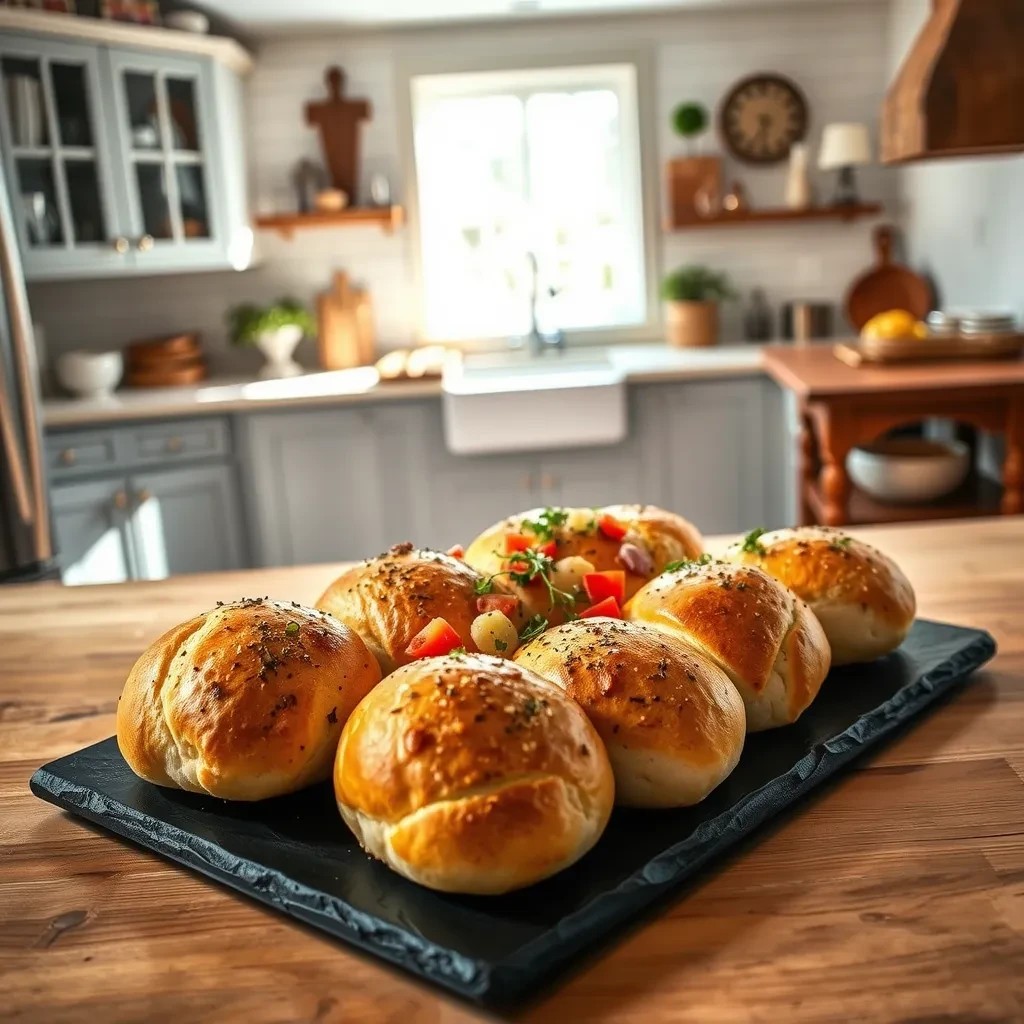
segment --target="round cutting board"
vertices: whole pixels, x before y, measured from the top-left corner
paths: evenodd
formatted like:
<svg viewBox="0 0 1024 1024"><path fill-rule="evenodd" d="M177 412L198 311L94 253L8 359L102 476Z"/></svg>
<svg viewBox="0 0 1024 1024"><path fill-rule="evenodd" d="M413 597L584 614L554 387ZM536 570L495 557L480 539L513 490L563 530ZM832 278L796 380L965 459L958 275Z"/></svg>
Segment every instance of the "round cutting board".
<svg viewBox="0 0 1024 1024"><path fill-rule="evenodd" d="M893 228L884 225L877 228L874 234L874 243L877 262L875 266L856 280L848 292L845 303L847 317L858 331L875 315L891 310L900 309L908 311L918 319L924 319L933 307L934 297L931 285L924 277L892 261Z"/></svg>

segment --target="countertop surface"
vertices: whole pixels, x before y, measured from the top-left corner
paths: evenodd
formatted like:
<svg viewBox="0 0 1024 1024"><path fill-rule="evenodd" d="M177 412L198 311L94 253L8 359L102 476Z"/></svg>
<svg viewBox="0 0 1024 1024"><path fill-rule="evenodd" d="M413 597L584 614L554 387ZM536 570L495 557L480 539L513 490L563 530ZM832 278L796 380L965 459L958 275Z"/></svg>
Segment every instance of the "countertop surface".
<svg viewBox="0 0 1024 1024"><path fill-rule="evenodd" d="M77 427L117 422L281 408L338 405L441 396L442 388L439 379L385 383L371 366L351 370L311 372L297 378L256 382L240 378L212 378L194 386L154 389L122 389L109 398L95 399L54 398L42 402L43 424L48 428ZM573 350L573 357L585 357L591 353L606 354L611 365L630 383L751 376L761 374L761 346L753 344L696 349L676 349L663 345L623 345L615 347ZM543 357L554 361L558 356Z"/></svg>
<svg viewBox="0 0 1024 1024"><path fill-rule="evenodd" d="M933 391L946 391L1024 388L1024 359L997 360L922 362L900 365L851 367L834 357L831 345L796 346L772 345L762 349L764 370L778 383L804 397Z"/></svg>
<svg viewBox="0 0 1024 1024"><path fill-rule="evenodd" d="M1018 1021L1024 1018L1024 630L1024 516L856 531L894 555L917 587L921 615L991 630L1001 650L974 682L752 840L563 982L514 1015L516 1019L561 1024L584 1022L835 1021ZM118 693L136 655L163 630L219 600L255 593L310 602L339 570L335 565L178 578L160 583L65 589L56 584L0 587L0 966L4 1020L60 1022L97 1021L394 1022L444 1024L497 1019L401 974L215 884L73 819L30 795L27 779L40 764L112 734Z"/></svg>

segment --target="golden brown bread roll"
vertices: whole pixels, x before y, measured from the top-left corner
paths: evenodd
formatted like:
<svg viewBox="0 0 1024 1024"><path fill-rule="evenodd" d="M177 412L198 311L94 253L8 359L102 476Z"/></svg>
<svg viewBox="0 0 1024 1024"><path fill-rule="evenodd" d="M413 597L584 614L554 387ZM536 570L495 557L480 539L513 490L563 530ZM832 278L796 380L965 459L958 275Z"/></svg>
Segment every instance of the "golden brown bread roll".
<svg viewBox="0 0 1024 1024"><path fill-rule="evenodd" d="M761 567L807 602L819 620L831 645L832 663L838 665L873 660L897 648L907 634L915 617L916 601L912 586L894 562L875 548L837 529L822 527L803 527L763 533L756 531L730 547L725 556L729 561Z"/></svg>
<svg viewBox="0 0 1024 1024"><path fill-rule="evenodd" d="M586 560L596 571L625 570L625 598L629 598L648 580L673 561L698 557L703 549L703 541L697 528L678 515L650 505L614 505L597 509L581 508L556 508L534 509L509 517L485 531L470 544L465 553L465 561L487 577L492 576L520 598L528 616L540 615L553 624L565 621L568 602L552 601L552 595L544 582L536 577L525 585L510 578L507 537L526 537L538 546L554 542L554 550L549 549L549 557L555 563L572 558ZM575 611L590 603L581 593ZM577 590L571 576L563 587ZM558 573L548 572L549 581Z"/></svg>
<svg viewBox="0 0 1024 1024"><path fill-rule="evenodd" d="M352 628L361 636L377 659L385 675L414 659L406 651L413 638L435 618L444 618L462 640L462 645L469 651L477 651L471 632L472 621L478 615L476 586L481 575L463 561L440 552L414 549L410 543L394 547L387 553L354 566L334 581L317 601L316 606ZM514 625L519 626L523 615L520 610L510 616Z"/></svg>
<svg viewBox="0 0 1024 1024"><path fill-rule="evenodd" d="M594 845L608 821L614 797L613 776L603 744L581 709L558 688L512 662L486 656L469 654L419 660L392 673L362 701L348 722L338 748L334 779L339 810L365 850L404 876L435 890L493 895L529 885L572 864Z"/></svg>
<svg viewBox="0 0 1024 1024"><path fill-rule="evenodd" d="M360 638L347 627L312 609L263 599L249 599L220 606L168 631L146 650L131 670L117 707L117 740L123 756L135 773L149 782L232 800L252 801L285 794L329 777L336 744L349 713L380 679L379 667Z"/></svg>
<svg viewBox="0 0 1024 1024"><path fill-rule="evenodd" d="M697 804L733 771L742 752L746 730L744 705L738 691L721 669L690 646L646 625L605 618L572 621L542 634L517 652L514 660L563 688L584 709L606 746L615 776L616 803L639 807L671 807Z"/></svg>
<svg viewBox="0 0 1024 1024"><path fill-rule="evenodd" d="M718 563L706 564L693 563L663 574L644 587L626 606L627 619L646 623L682 638L712 658L725 672L738 689L746 707L748 731L758 731L794 722L814 699L829 669L830 651L823 629L806 604L766 573L757 568Z"/></svg>

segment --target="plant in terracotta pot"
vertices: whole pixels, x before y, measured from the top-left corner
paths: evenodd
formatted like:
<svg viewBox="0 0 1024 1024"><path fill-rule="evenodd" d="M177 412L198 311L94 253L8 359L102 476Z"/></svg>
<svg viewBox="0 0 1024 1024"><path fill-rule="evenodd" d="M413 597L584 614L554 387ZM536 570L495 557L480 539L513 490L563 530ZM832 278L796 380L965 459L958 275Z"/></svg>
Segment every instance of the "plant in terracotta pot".
<svg viewBox="0 0 1024 1024"><path fill-rule="evenodd" d="M715 345L718 340L718 308L720 302L734 297L734 292L726 275L702 266L692 265L678 269L667 276L662 283L661 296L665 303L667 335L670 344L682 347L699 347Z"/></svg>
<svg viewBox="0 0 1024 1024"><path fill-rule="evenodd" d="M242 304L231 309L228 316L231 341L237 345L255 345L267 359L260 372L261 380L297 376L303 372L302 367L293 358L295 349L304 336L315 333L316 323L313 317L297 300L283 298L269 306L260 307L250 304Z"/></svg>

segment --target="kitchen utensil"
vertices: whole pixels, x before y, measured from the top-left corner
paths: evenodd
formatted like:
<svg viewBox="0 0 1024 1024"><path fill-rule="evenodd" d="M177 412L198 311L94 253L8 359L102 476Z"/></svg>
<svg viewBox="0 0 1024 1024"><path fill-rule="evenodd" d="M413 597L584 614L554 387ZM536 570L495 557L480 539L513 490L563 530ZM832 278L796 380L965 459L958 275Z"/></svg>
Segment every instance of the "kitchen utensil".
<svg viewBox="0 0 1024 1024"><path fill-rule="evenodd" d="M208 372L206 360L202 357L191 360L183 361L172 366L162 366L154 369L138 368L129 370L126 379L126 386L136 388L181 386L196 383L205 379Z"/></svg>
<svg viewBox="0 0 1024 1024"><path fill-rule="evenodd" d="M197 334L193 332L184 332L179 334L158 338L135 341L126 347L127 365L126 383L133 387L177 386L196 382L206 378L207 366Z"/></svg>
<svg viewBox="0 0 1024 1024"><path fill-rule="evenodd" d="M605 833L584 861L533 887L502 897L463 897L431 892L366 857L339 818L330 782L291 795L248 805L150 785L131 773L113 737L43 766L31 778L32 793L100 826L436 984L486 1003L530 996L593 943L618 935L653 907L670 905L671 894L706 865L719 864L736 843L792 808L813 788L850 767L853 759L948 696L995 653L995 643L987 633L919 619L895 656L835 671L796 726L748 736L738 768L706 800L691 808L646 813L616 811ZM871 829L872 806L865 803L862 820L849 828ZM818 804L814 813L827 813L827 804Z"/></svg>
<svg viewBox="0 0 1024 1024"><path fill-rule="evenodd" d="M929 313L926 321L931 335L940 337L957 336L960 332L960 322L959 318L943 311L935 310Z"/></svg>
<svg viewBox="0 0 1024 1024"><path fill-rule="evenodd" d="M883 438L869 444L853 448L847 459L847 468L853 484L880 501L897 504L912 504L928 502L946 496L962 484L970 469L970 449L961 441L937 441L904 437L900 438Z"/></svg>
<svg viewBox="0 0 1024 1024"><path fill-rule="evenodd" d="M30 242L36 246L47 246L53 244L57 235L57 222L56 211L51 208L46 193L41 191L23 193L22 198L23 209L25 213L27 230Z"/></svg>
<svg viewBox="0 0 1024 1024"><path fill-rule="evenodd" d="M916 362L1019 358L1024 350L1024 333L999 333L987 335L964 335L936 336L926 339L862 339L856 342L837 344L833 350L837 358L851 366L866 364L893 364Z"/></svg>
<svg viewBox="0 0 1024 1024"><path fill-rule="evenodd" d="M59 381L64 388L78 396L88 398L102 398L111 395L121 380L124 370L124 361L120 351L95 352L77 350L64 353L56 359L56 373Z"/></svg>
<svg viewBox="0 0 1024 1024"><path fill-rule="evenodd" d="M876 314L893 309L905 309L921 321L934 306L934 296L931 286L925 278L892 261L894 230L890 225L881 225L874 231L874 244L877 262L875 266L856 280L848 291L845 302L846 316L858 331Z"/></svg>
<svg viewBox="0 0 1024 1024"><path fill-rule="evenodd" d="M833 307L829 303L802 301L795 301L782 304L781 319L781 338L802 344L814 340L827 339L833 335Z"/></svg>
<svg viewBox="0 0 1024 1024"><path fill-rule="evenodd" d="M375 341L371 299L367 291L351 287L347 274L338 271L334 276L331 288L318 296L318 353L320 364L324 369L331 370L371 364L374 358Z"/></svg>
<svg viewBox="0 0 1024 1024"><path fill-rule="evenodd" d="M960 314L960 332L965 335L1012 333L1016 331L1017 327L1016 317L1011 313L1003 312L966 311Z"/></svg>

